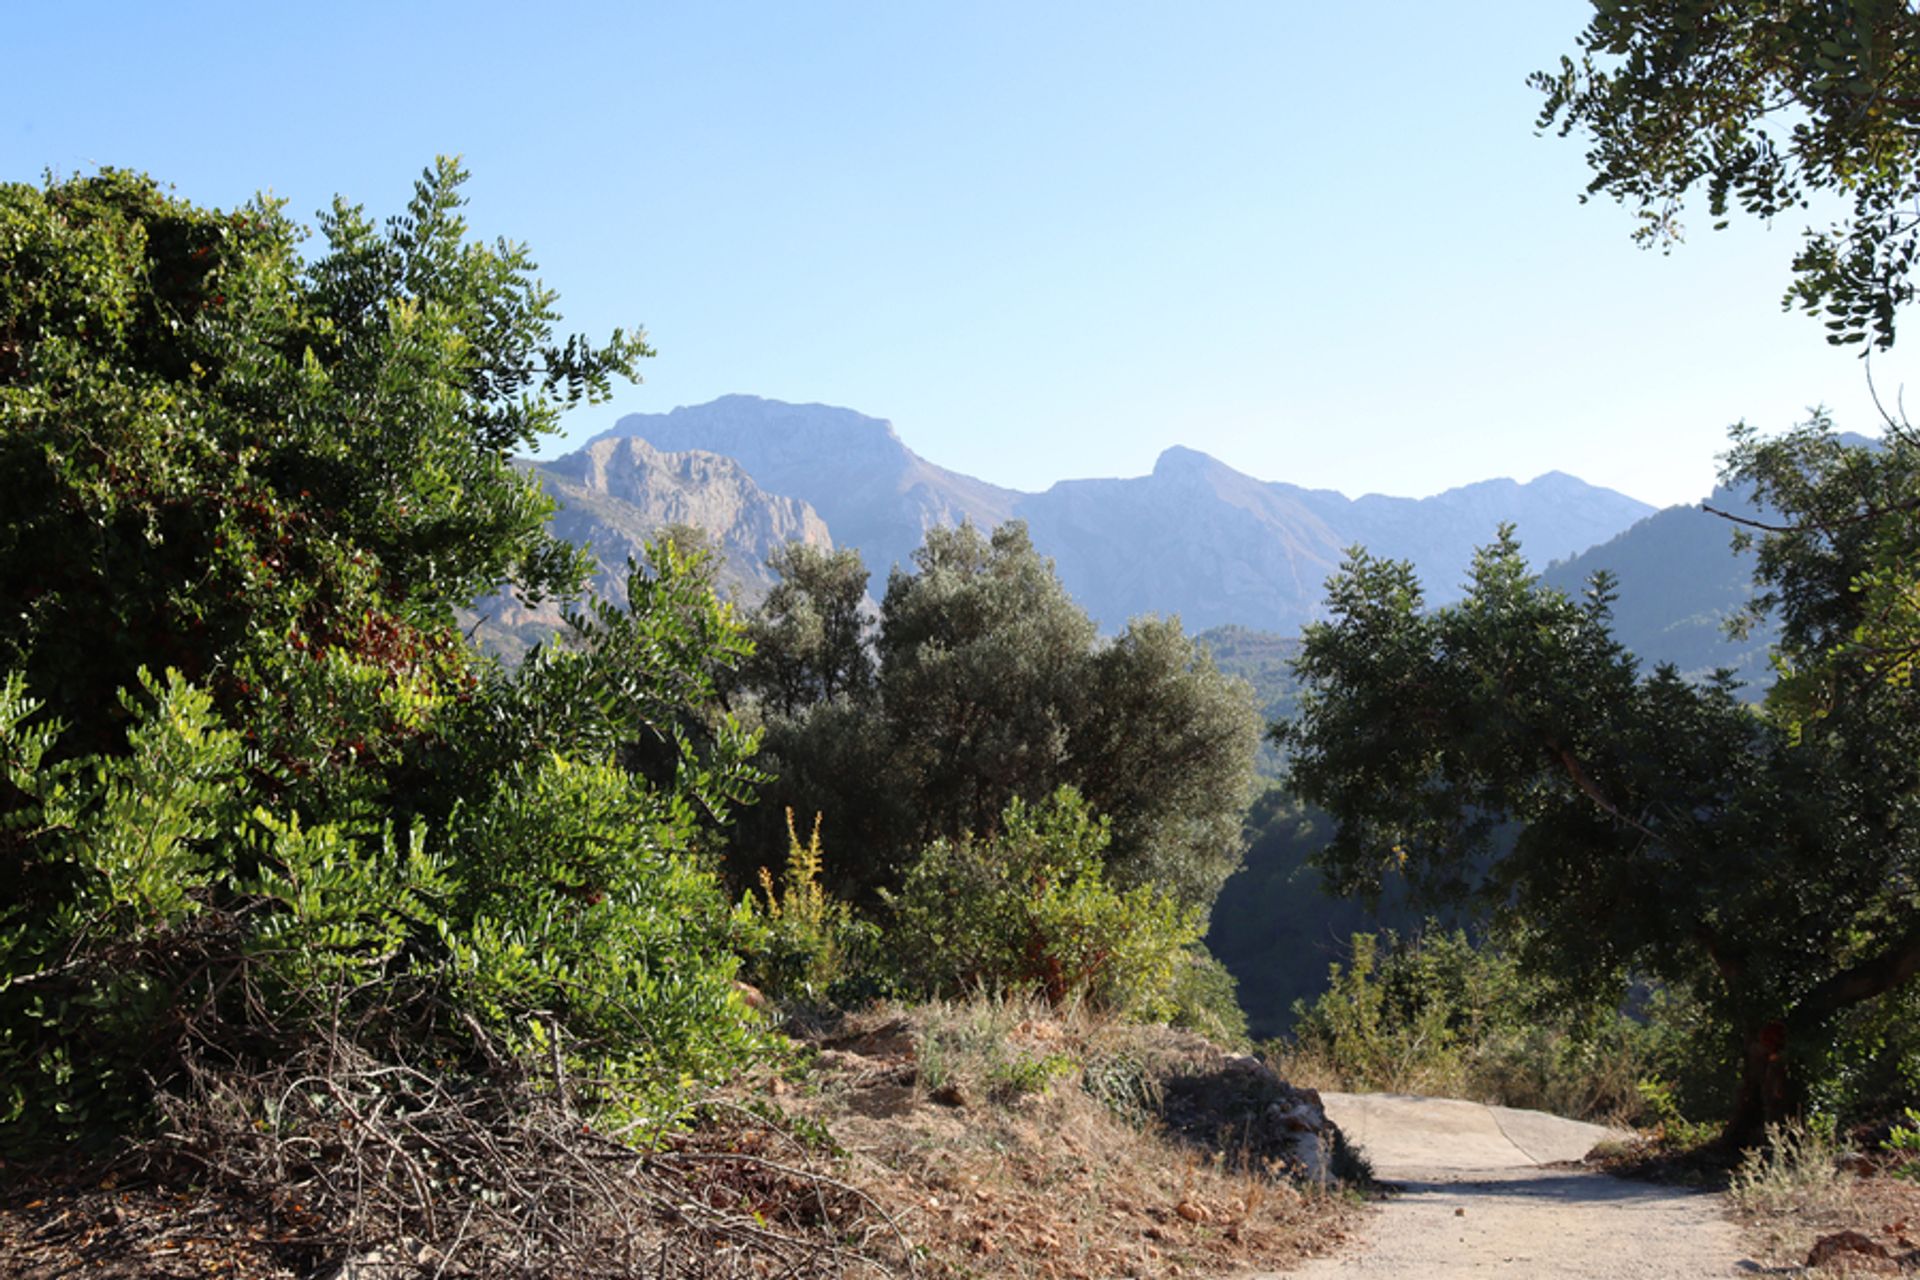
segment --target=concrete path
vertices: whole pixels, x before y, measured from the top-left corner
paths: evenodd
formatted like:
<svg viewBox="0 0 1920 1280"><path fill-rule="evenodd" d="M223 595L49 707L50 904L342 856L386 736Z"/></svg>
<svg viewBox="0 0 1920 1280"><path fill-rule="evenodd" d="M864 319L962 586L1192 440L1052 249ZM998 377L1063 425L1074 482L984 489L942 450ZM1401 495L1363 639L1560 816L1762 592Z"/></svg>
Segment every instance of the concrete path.
<svg viewBox="0 0 1920 1280"><path fill-rule="evenodd" d="M1372 1160L1377 1177L1397 1189L1361 1232L1363 1243L1354 1252L1312 1262L1289 1275L1297 1280L1456 1280L1463 1277L1570 1277L1579 1280L1673 1280L1750 1274L1758 1269L1740 1254L1735 1229L1722 1215L1718 1196L1619 1179L1571 1166L1610 1131L1542 1113L1449 1100L1395 1095L1322 1094L1328 1113Z"/></svg>

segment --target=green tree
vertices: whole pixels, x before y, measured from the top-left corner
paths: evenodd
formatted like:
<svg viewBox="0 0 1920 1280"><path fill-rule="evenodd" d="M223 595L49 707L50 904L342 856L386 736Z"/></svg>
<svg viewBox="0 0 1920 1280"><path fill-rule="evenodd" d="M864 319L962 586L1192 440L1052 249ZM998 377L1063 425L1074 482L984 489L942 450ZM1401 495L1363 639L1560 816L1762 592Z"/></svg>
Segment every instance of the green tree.
<svg viewBox="0 0 1920 1280"><path fill-rule="evenodd" d="M749 620L748 633L754 644L754 653L742 671L742 684L760 696L778 715L791 717L800 709L844 698L860 698L871 690L874 663L867 642L866 571L856 550L831 551L794 541L770 554L766 565L779 579Z"/></svg>
<svg viewBox="0 0 1920 1280"><path fill-rule="evenodd" d="M1113 825L1105 857L1116 885L1158 885L1204 912L1240 858L1239 818L1250 788L1258 725L1245 684L1222 676L1202 649L1172 621L1138 619L1111 642L1103 642L1016 521L987 535L969 525L929 530L911 572L895 571L882 602L871 691L863 696L826 698L823 682L808 684L816 699L787 716L777 699L767 727L765 764L777 776L771 793L798 812L823 812L841 891L856 897L895 886L912 859L935 840L992 839L1014 798L1033 804L1069 785ZM784 845L762 818L742 828L735 843L751 876L757 858ZM850 612L856 582L851 564L838 589Z"/></svg>
<svg viewBox="0 0 1920 1280"><path fill-rule="evenodd" d="M1730 1028L1743 1069L1727 1108L1727 1140L1752 1141L1765 1123L1801 1108L1810 1082L1830 1071L1840 1021L1899 992L1920 968L1920 707L1911 686L1879 677L1833 642L1859 622L1849 558L1882 554L1874 536L1854 537L1856 525L1893 520L1889 536L1911 538L1910 521L1875 512L1890 493L1911 492L1911 450L1829 452L1820 432L1798 443L1736 455L1736 473L1803 534L1763 548L1761 577L1783 622L1783 654L1817 656L1828 683L1819 718L1753 713L1724 681L1690 685L1668 667L1646 674L1608 632L1608 585L1602 578L1581 603L1538 584L1508 530L1476 558L1470 592L1458 605L1427 612L1411 567L1355 553L1330 587L1331 620L1309 629L1298 666L1309 692L1287 732L1292 786L1337 823L1321 862L1338 888L1363 891L1401 873L1429 900L1458 901L1474 893L1528 927L1519 959L1584 997L1619 993L1630 975L1645 974L1690 992ZM1494 838L1507 823L1518 829L1510 846Z"/></svg>
<svg viewBox="0 0 1920 1280"><path fill-rule="evenodd" d="M0 592L0 933L0 1136L7 1148L135 1123L152 1091L226 1072L243 1097L250 1069L296 1057L327 1035L408 1070L486 1075L500 1051L544 1046L642 1094L735 1064L755 1041L732 985L729 914L704 843L751 787L753 737L718 706L720 686L747 646L700 556L663 543L630 578L628 608L592 605L574 617L570 643L537 651L514 673L487 663L461 639L452 610L507 579L528 591L572 591L580 558L545 532L546 501L509 457L648 354L639 338L554 340L554 303L520 247L469 244L459 212L460 169L443 160L384 230L339 201L321 220L325 250L303 262L297 228L263 200L231 214L202 209L126 172L0 190Z"/></svg>
<svg viewBox="0 0 1920 1280"><path fill-rule="evenodd" d="M524 248L470 244L460 212L463 171L444 159L421 178L405 212L380 229L357 207L338 201L319 221L325 249L309 263L296 252L303 232L267 199L228 213L192 206L145 177L114 170L64 181L0 186L0 598L19 603L0 616L0 659L61 710L74 752L113 750L127 720L116 696L143 666L176 668L246 726L282 777L315 794L370 756L390 756L467 677L451 611L508 579L535 593L571 590L582 573L578 556L543 528L549 505L509 455L552 429L565 407L602 397L649 352L641 339L616 332L605 345L554 337L554 295L536 282Z"/></svg>
<svg viewBox="0 0 1920 1280"><path fill-rule="evenodd" d="M1920 13L1907 0L1595 0L1595 15L1579 39L1579 56L1531 80L1545 96L1540 125L1589 136L1590 194L1604 194L1637 209L1641 243L1669 245L1682 237L1679 215L1686 199L1704 193L1710 214L1722 227L1731 208L1768 221L1827 195L1849 201L1849 213L1823 230L1809 230L1795 259L1786 304L1826 313L1831 342L1892 344L1897 309L1914 297L1912 270L1920 245Z"/></svg>
<svg viewBox="0 0 1920 1280"><path fill-rule="evenodd" d="M1039 799L1063 781L1073 731L1084 719L1088 691L1082 677L1095 640L1094 624L1061 587L1048 561L1034 550L1023 524L1011 521L988 536L970 525L930 529L915 557L915 572L894 571L883 600L878 642L880 696L888 737L913 783L917 827L909 839L914 848L945 835L992 832L1005 805L1017 794Z"/></svg>

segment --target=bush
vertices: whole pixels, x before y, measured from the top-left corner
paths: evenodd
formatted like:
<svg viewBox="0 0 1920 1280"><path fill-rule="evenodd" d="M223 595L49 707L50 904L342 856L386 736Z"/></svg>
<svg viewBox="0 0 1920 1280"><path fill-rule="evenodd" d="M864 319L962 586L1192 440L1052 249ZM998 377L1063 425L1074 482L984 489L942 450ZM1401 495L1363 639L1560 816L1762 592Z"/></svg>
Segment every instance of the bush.
<svg viewBox="0 0 1920 1280"><path fill-rule="evenodd" d="M955 995L978 991L1035 991L1056 1006L1074 999L1143 1020L1161 1019L1170 1014L1187 952L1201 936L1198 915L1151 885L1120 891L1106 882L1102 865L1110 829L1071 788L1062 788L1040 806L1031 807L1017 798L1007 805L997 837L934 841L909 870L899 893L885 895L893 916L890 934L895 965L904 984L930 994Z"/></svg>
<svg viewBox="0 0 1920 1280"><path fill-rule="evenodd" d="M450 886L446 864L386 828L302 825L252 804L241 736L218 720L208 696L170 671L162 681L142 672L140 693L121 697L130 722L127 755L52 760L48 751L65 726L45 717L17 673L0 682L0 760L10 797L3 828L9 864L20 878L49 891L16 898L0 911L0 1117L8 1150L133 1128L144 1117L152 1080L166 1080L195 1043L218 1037L223 1020L265 1006L290 1020L326 1016L328 1002L381 977L415 940L427 936ZM59 904L47 913L22 906L50 896Z"/></svg>
<svg viewBox="0 0 1920 1280"><path fill-rule="evenodd" d="M1218 1043L1233 1047L1244 1047L1250 1042L1247 1018L1238 1001L1238 983L1232 973L1202 946L1195 945L1177 968L1168 1020L1171 1025L1195 1031Z"/></svg>
<svg viewBox="0 0 1920 1280"><path fill-rule="evenodd" d="M861 976L877 942L878 930L869 922L856 918L849 904L836 900L822 885L823 858L818 814L808 842L799 841L790 808L787 812L788 855L784 875L777 885L770 869L760 869L762 899L746 893L735 910L736 946L744 953L744 977L775 999L796 999L814 1004L830 1000L836 989Z"/></svg>
<svg viewBox="0 0 1920 1280"><path fill-rule="evenodd" d="M753 741L711 707L710 663L724 659L738 630L725 606L688 586L693 567L668 553L637 595L642 613L582 618L577 649L534 656L518 674L480 681L432 726L431 746L412 761L415 813L363 801L332 821L309 824L283 801L242 731L224 722L209 695L172 671L123 696L124 752L58 757L64 724L47 716L17 673L0 682L0 866L15 891L0 899L0 1138L8 1151L138 1129L157 1098L216 1064L241 1075L327 1042L448 1073L494 1070L498 1053L536 1053L581 1080L617 1081L601 1098L624 1111L666 1108L687 1082L728 1073L762 1044L734 987L730 913L701 836L752 778L743 760ZM643 763L670 760L651 781Z"/></svg>
<svg viewBox="0 0 1920 1280"><path fill-rule="evenodd" d="M1639 1018L1628 1017L1613 1006L1570 1004L1558 992L1524 976L1508 949L1475 944L1459 931L1401 939L1395 935L1354 934L1348 964L1331 966L1330 988L1312 1004L1297 1003L1293 1039L1276 1047L1290 1078L1327 1087L1446 1095L1622 1122L1655 1117L1644 1082L1681 1074L1696 1045L1685 1028L1692 1005L1663 992L1649 999ZM1671 1104L1675 1090L1662 1084L1658 1096Z"/></svg>

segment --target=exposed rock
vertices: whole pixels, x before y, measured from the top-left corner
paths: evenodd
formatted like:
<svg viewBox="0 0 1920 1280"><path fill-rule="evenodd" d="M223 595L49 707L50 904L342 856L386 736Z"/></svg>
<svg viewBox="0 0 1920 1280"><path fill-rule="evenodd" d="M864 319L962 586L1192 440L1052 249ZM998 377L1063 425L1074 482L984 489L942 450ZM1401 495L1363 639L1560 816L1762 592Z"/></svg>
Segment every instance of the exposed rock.
<svg viewBox="0 0 1920 1280"><path fill-rule="evenodd" d="M1900 1268L1884 1245L1857 1231L1848 1230L1822 1237L1810 1249L1805 1265L1809 1268L1823 1267L1841 1260L1849 1270L1893 1273Z"/></svg>
<svg viewBox="0 0 1920 1280"><path fill-rule="evenodd" d="M1335 1161L1344 1144L1337 1126L1327 1116L1316 1091L1292 1087L1256 1057L1220 1055L1209 1061L1204 1057L1167 1076L1161 1083L1162 1115L1169 1132L1207 1150L1236 1153L1236 1158L1252 1168L1279 1173L1319 1186L1337 1176Z"/></svg>
<svg viewBox="0 0 1920 1280"><path fill-rule="evenodd" d="M720 589L745 605L759 601L775 582L765 563L774 549L794 540L830 550L833 543L825 521L804 501L763 491L736 461L710 452L663 452L643 439L605 437L576 452L529 468L559 505L549 524L558 536L589 549L596 565L590 588L597 597L624 604L627 597L627 560L644 560L644 545L669 525L700 529L710 548L724 557L717 576ZM560 606L552 600L529 606L504 593L478 602L473 610L482 643L511 660L564 625Z"/></svg>
<svg viewBox="0 0 1920 1280"><path fill-rule="evenodd" d="M838 545L857 547L873 578L873 595L881 594L890 567L907 567L927 528L969 521L987 529L1011 517L1018 493L933 465L906 447L889 422L847 409L815 404L796 405L744 395L729 395L703 405L677 408L668 413L627 415L595 445L614 437L641 437L664 450L706 450L735 459L764 491L802 498L824 517Z"/></svg>

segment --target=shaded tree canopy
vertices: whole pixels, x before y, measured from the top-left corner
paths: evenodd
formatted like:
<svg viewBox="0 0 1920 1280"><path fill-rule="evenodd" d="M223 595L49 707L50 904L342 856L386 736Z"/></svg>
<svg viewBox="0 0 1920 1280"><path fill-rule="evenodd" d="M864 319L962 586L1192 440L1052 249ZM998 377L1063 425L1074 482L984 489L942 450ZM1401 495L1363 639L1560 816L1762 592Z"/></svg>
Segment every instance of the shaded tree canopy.
<svg viewBox="0 0 1920 1280"><path fill-rule="evenodd" d="M1589 137L1590 194L1605 194L1637 210L1641 243L1670 245L1683 235L1679 217L1686 200L1704 194L1710 216L1723 226L1731 209L1766 220L1795 212L1823 194L1847 201L1848 212L1825 229L1809 229L1795 258L1786 303L1825 315L1831 342L1892 345L1897 309L1914 298L1911 272L1920 246L1920 11L1905 0L1594 0L1595 15L1579 39L1579 55L1531 79L1545 97L1539 124Z"/></svg>
<svg viewBox="0 0 1920 1280"><path fill-rule="evenodd" d="M1920 970L1920 695L1879 646L1855 643L1875 627L1875 598L1852 584L1920 549L1905 498L1915 491L1916 452L1903 443L1877 452L1838 445L1818 424L1776 442L1743 441L1729 477L1753 487L1791 530L1763 543L1759 581L1782 624L1781 658L1811 683L1754 713L1722 682L1689 684L1668 667L1647 674L1609 635L1609 583L1599 578L1583 602L1544 587L1531 575L1509 530L1476 558L1470 593L1457 605L1427 612L1410 566L1355 553L1330 589L1331 620L1309 630L1298 668L1309 687L1300 716L1287 727L1292 786L1338 824L1321 862L1339 888L1364 891L1398 870L1432 900L1458 900L1476 875L1488 901L1528 924L1526 961L1589 995L1641 973L1690 988L1737 1032L1745 1070L1729 1109L1728 1138L1743 1141L1802 1104L1807 1081L1827 1069L1838 1019L1901 990ZM1519 827L1510 849L1492 838L1509 821Z"/></svg>

